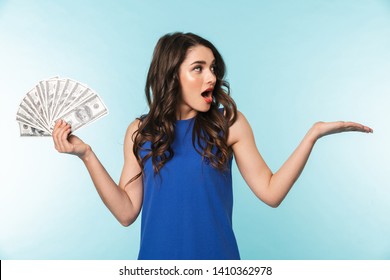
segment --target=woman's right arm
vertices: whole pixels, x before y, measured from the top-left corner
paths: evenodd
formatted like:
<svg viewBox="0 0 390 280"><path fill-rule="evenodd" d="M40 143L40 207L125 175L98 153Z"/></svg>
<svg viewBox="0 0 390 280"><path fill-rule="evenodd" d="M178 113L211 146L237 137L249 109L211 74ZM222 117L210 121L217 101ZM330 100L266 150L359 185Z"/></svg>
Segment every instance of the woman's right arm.
<svg viewBox="0 0 390 280"><path fill-rule="evenodd" d="M90 146L85 143L75 135L69 135L71 131L70 125L61 120L54 125L53 138L56 150L60 152L76 155L83 161L102 200L107 207L116 218L122 225L127 226L133 223L139 215L142 205L143 191L142 176L127 185L126 185L133 177L142 171L133 153L133 143L132 136L135 130L138 128L139 120L134 121L127 129L124 144L124 164L119 184L117 185L100 162Z"/></svg>

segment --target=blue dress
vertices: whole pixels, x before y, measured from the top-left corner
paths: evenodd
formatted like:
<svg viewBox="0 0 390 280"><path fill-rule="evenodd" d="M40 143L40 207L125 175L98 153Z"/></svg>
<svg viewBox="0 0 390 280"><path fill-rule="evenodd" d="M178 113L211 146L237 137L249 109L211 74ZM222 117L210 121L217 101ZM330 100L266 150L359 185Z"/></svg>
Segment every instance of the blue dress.
<svg viewBox="0 0 390 280"><path fill-rule="evenodd" d="M233 194L232 190L231 159L227 171L222 172L212 167L208 160L203 160L201 155L194 149L192 141L192 134L195 118L185 120L176 121L175 138L172 147L174 154L173 158L162 167L159 174L155 175L150 157L145 163L143 180L144 188L143 204L141 222L141 234L140 249L138 259L171 260L211 260L240 259L238 248L232 226ZM145 143L144 148L150 148L150 143ZM148 151L142 151L140 156L145 156Z"/></svg>

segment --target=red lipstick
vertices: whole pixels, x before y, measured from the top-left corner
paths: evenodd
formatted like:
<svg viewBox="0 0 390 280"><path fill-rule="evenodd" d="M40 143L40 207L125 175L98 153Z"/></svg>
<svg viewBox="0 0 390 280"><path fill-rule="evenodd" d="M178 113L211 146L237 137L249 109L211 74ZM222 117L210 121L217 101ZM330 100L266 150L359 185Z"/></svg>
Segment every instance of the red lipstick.
<svg viewBox="0 0 390 280"><path fill-rule="evenodd" d="M204 91L203 91L201 95L202 95L202 96L206 102L207 103L212 103L213 99L212 97L213 89L215 88L210 87L208 88Z"/></svg>

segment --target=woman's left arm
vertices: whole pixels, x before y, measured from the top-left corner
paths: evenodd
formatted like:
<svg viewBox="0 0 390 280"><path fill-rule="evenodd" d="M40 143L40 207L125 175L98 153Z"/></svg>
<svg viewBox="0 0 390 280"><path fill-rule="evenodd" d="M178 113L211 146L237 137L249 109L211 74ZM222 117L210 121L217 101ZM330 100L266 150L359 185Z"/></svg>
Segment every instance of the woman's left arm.
<svg viewBox="0 0 390 280"><path fill-rule="evenodd" d="M229 134L228 144L232 147L237 165L244 179L256 196L271 207L275 207L279 206L301 173L317 140L322 137L327 135L349 131L355 131L368 133L372 132L372 129L364 125L352 122L317 122L312 126L296 149L274 175L260 154L256 146L254 136L251 128L248 122L242 113L238 112L237 121L230 127Z"/></svg>

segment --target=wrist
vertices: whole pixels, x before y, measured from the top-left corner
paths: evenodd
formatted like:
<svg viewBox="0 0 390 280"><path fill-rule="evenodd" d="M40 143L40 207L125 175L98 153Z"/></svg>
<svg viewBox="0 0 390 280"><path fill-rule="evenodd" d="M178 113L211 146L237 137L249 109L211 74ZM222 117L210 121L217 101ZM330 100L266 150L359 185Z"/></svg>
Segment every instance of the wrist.
<svg viewBox="0 0 390 280"><path fill-rule="evenodd" d="M319 123L317 122L310 128L306 136L310 142L314 143L313 144L320 138L321 138L320 131L318 127L319 125Z"/></svg>
<svg viewBox="0 0 390 280"><path fill-rule="evenodd" d="M89 160L94 154L92 148L88 145L86 145L86 150L83 154L79 155L79 158L84 162L90 161Z"/></svg>

